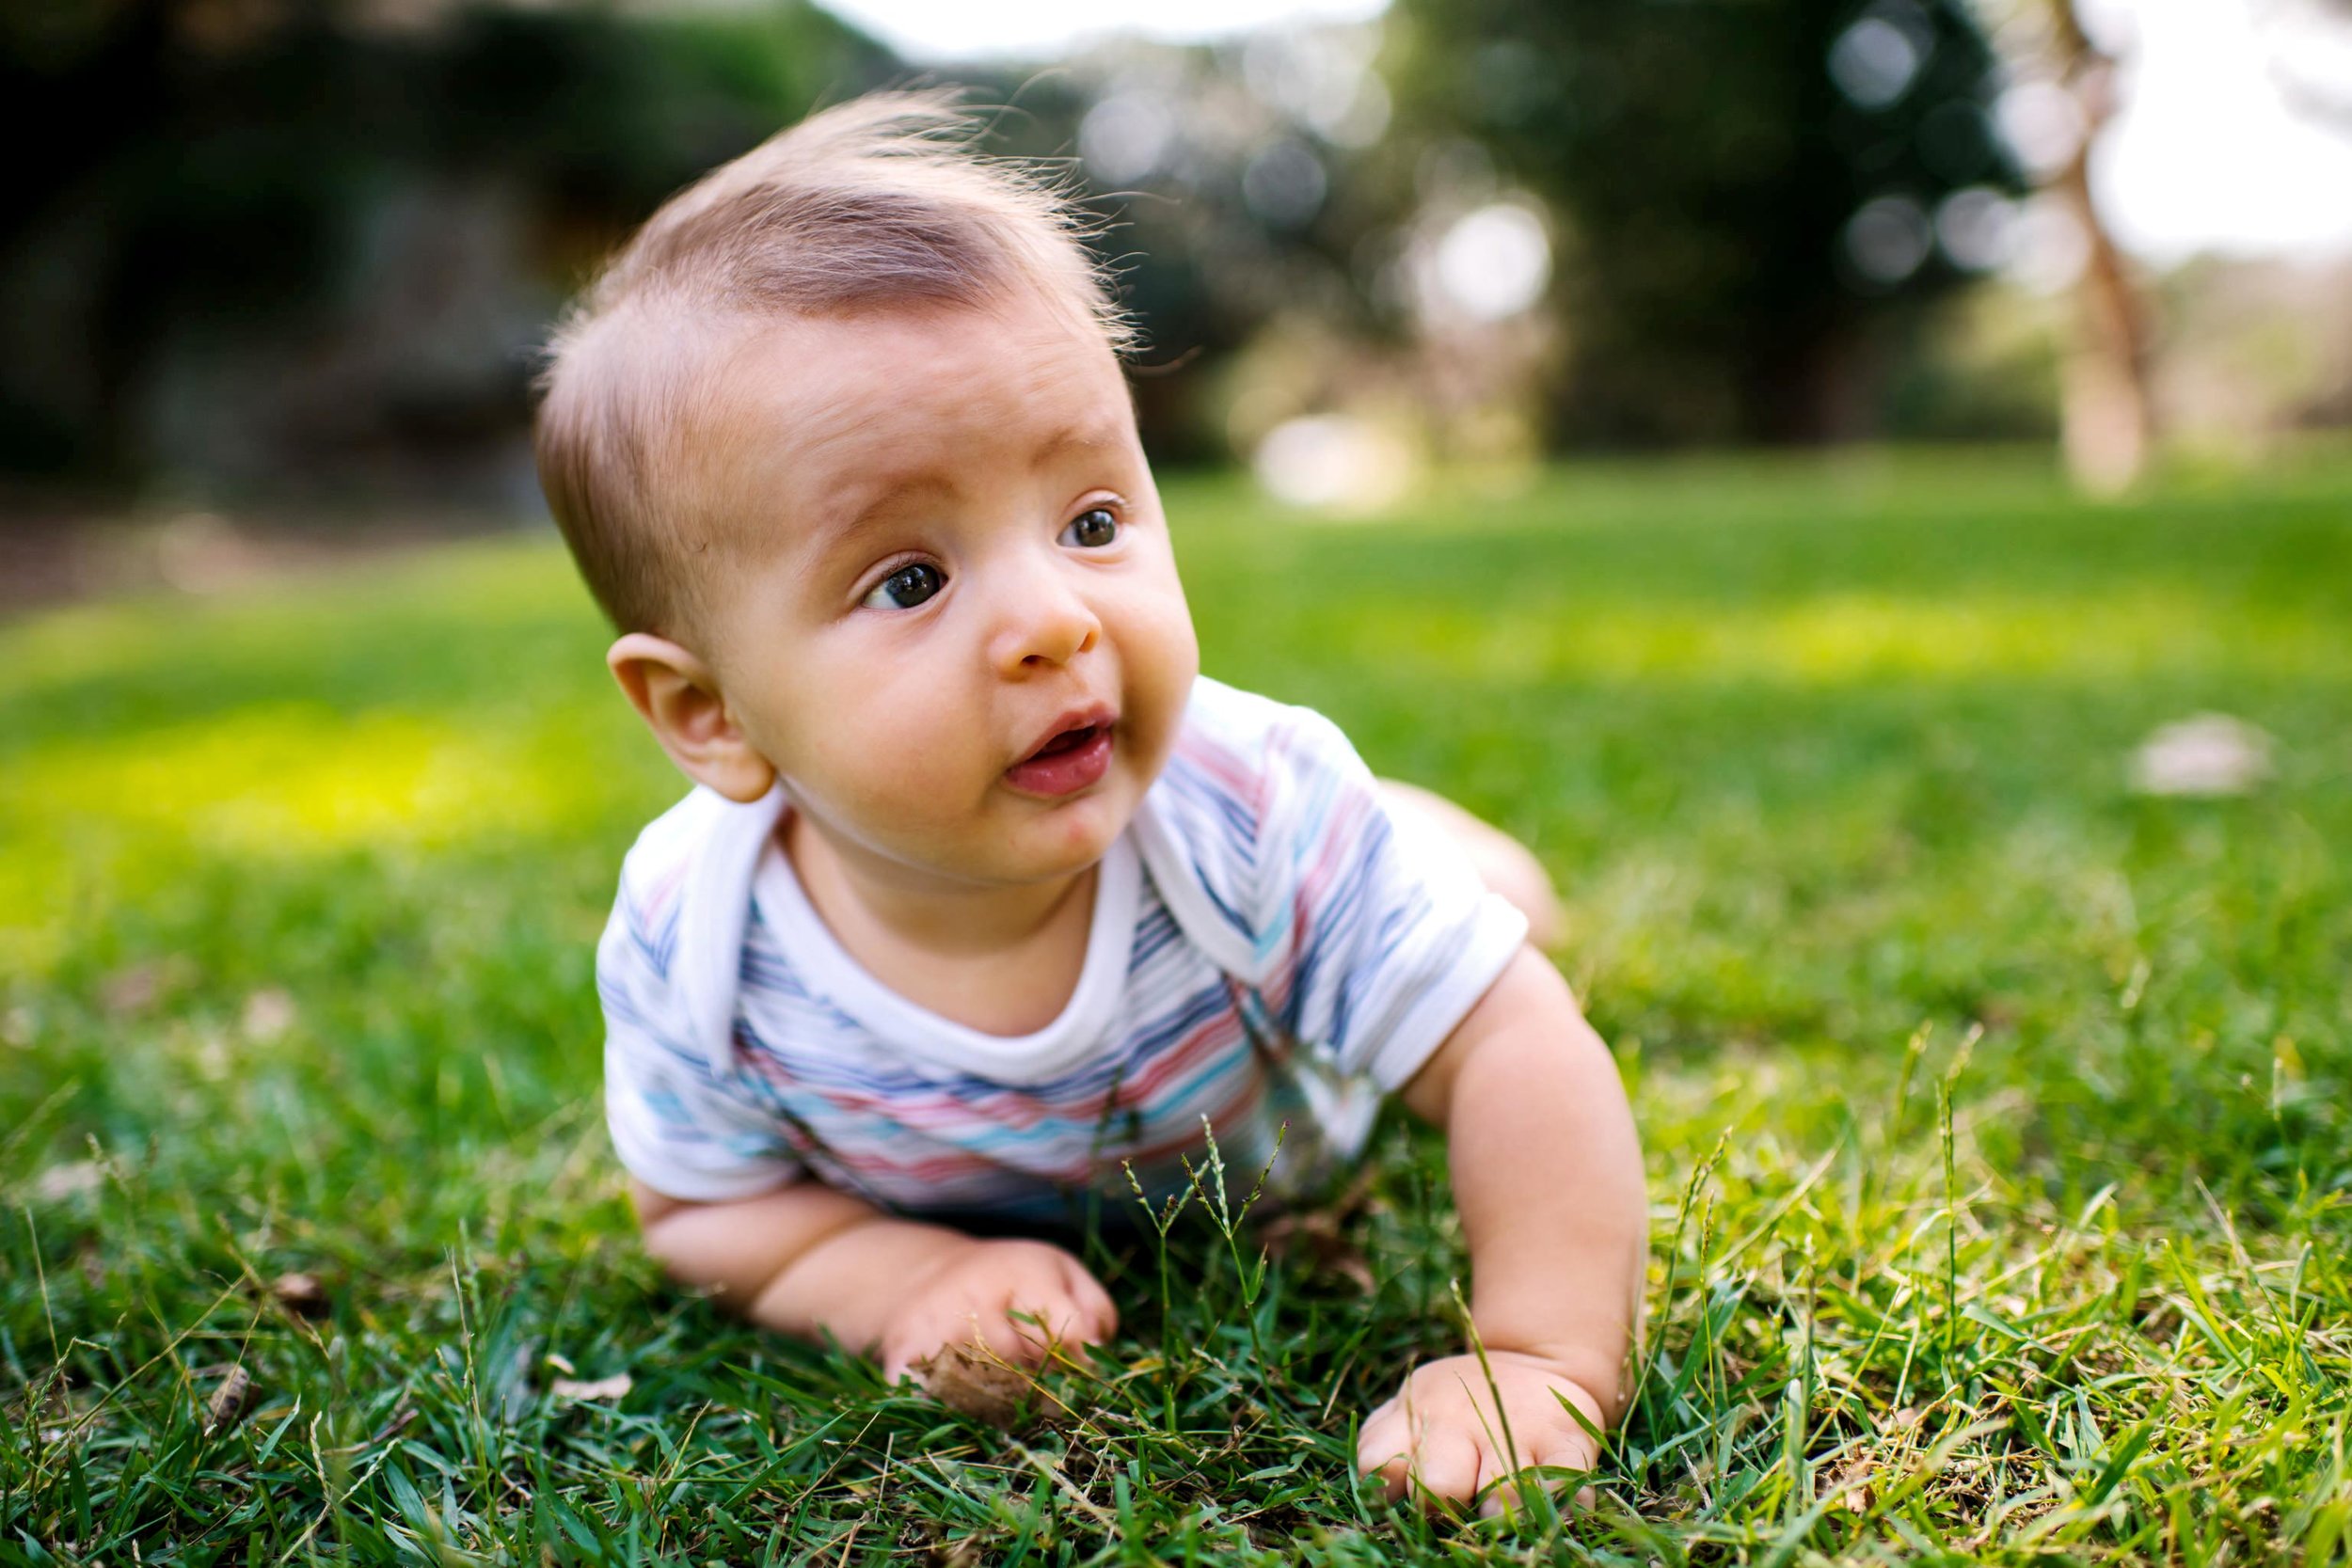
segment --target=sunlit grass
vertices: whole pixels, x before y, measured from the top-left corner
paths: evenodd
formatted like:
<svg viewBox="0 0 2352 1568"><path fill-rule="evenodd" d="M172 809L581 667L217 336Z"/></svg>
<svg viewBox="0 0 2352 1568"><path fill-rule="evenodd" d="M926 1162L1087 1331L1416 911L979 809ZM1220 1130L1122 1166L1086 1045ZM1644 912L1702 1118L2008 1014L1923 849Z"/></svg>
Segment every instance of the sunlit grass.
<svg viewBox="0 0 2352 1568"><path fill-rule="evenodd" d="M192 722L104 738L62 742L18 760L0 783L0 822L18 823L0 867L0 942L54 958L69 935L66 923L141 881L141 863L193 855L253 867L350 853L405 854L488 837L545 836L588 815L605 781L564 743L586 728L578 713L434 715L390 709L348 716L319 703L262 703Z"/></svg>
<svg viewBox="0 0 2352 1568"><path fill-rule="evenodd" d="M1837 685L1893 679L1933 681L2013 676L2100 681L2236 673L2254 677L2324 676L2338 665L2340 626L2318 613L2282 614L2249 626L2186 586L2105 595L2092 591L2032 597L1981 591L1944 594L1842 594L1771 606L1730 608L1636 602L1603 606L1545 601L1433 613L1402 595L1352 618L1331 641L1358 660L1488 681L1582 680Z"/></svg>
<svg viewBox="0 0 2352 1568"><path fill-rule="evenodd" d="M0 962L37 969L64 958L72 930L197 867L284 865L356 854L397 859L477 845L576 836L611 811L615 780L667 788L668 768L621 722L598 656L603 636L551 537L441 550L427 558L332 580L285 582L229 604L187 599L81 607L0 629L0 654L12 673L9 733L0 736Z"/></svg>
<svg viewBox="0 0 2352 1568"><path fill-rule="evenodd" d="M632 1237L601 1128L591 953L623 847L682 787L609 686L598 624L548 538L516 538L236 596L79 607L0 629L0 1560L977 1560L2340 1561L2352 1523L2352 466L2321 455L2231 483L2193 475L2129 506L2079 507L2032 460L1908 455L1564 469L1510 497L1437 483L1396 516L1343 526L1283 515L1219 478L1168 487L1209 672L1332 713L1378 768L1451 793L1534 843L1563 885L1570 929L1556 956L1621 1056L1641 1115L1653 1191L1652 1348L1641 1396L1583 1519L1478 1525L1388 1513L1349 1484L1348 1425L1416 1354L1447 1345L1446 1280L1463 1265L1434 1143L1395 1127L1343 1231L1375 1277L1369 1294L1311 1250L1278 1261L1252 1307L1216 1230L1182 1229L1168 1321L1152 1251L1098 1257L1128 1315L1102 1379L1058 1384L1076 1418L1008 1437L879 1386L857 1364L754 1337L660 1288ZM2156 725L2209 708L2272 735L2278 776L2240 800L2147 800L2127 788L2130 752ZM235 1364L256 1384L243 1418L206 1433L205 1404ZM617 1403L555 1396L562 1367L635 1379ZM315 1307L269 1284L288 1270L321 1281Z"/></svg>

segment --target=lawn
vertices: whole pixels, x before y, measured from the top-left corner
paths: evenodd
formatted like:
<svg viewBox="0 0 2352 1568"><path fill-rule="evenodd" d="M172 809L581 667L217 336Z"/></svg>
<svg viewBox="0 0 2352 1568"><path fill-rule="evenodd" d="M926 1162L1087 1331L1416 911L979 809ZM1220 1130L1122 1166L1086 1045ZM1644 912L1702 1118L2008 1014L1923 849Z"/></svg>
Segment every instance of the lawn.
<svg viewBox="0 0 2352 1568"><path fill-rule="evenodd" d="M664 1288L635 1240L601 1121L592 958L622 848L682 787L608 684L599 626L559 550L538 535L465 546L224 597L79 606L0 626L0 1562L627 1561L1996 1561L2332 1562L2352 1549L2352 459L2318 454L2240 480L2183 478L2132 505L2078 505L2026 457L1971 454L1565 469L1515 495L1444 488L1393 516L1343 526L1275 513L1226 478L1168 487L1208 673L1329 712L1377 769L1448 792L1535 845L1564 888L1570 927L1555 956L1618 1053L1645 1134L1655 1221L1641 1394L1581 1514L1470 1523L1388 1511L1351 1481L1351 1425L1414 1357L1452 1347L1462 1254L1432 1139L1392 1122L1363 1179L1286 1228L1196 1203L1157 1245L1096 1253L1127 1319L1097 1378L1055 1378L1011 1433L954 1415L845 1357L761 1337ZM2150 799L2126 786L2132 752L2155 727L2206 710L2250 720L2274 737L2274 777L2243 798Z"/></svg>

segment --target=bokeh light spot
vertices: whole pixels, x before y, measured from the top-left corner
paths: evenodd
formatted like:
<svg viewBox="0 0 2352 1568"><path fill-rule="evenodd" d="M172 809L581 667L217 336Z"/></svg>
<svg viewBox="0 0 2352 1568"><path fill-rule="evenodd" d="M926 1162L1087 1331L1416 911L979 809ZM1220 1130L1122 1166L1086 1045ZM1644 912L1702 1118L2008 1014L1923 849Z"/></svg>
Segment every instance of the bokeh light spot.
<svg viewBox="0 0 2352 1568"><path fill-rule="evenodd" d="M1513 200L1484 205L1455 221L1437 243L1430 269L1430 285L1443 309L1476 321L1500 321L1530 309L1541 299L1551 277L1551 249L1542 220L1526 206Z"/></svg>
<svg viewBox="0 0 2352 1568"><path fill-rule="evenodd" d="M1160 94L1127 89L1104 98L1090 109L1079 126L1078 142L1081 158L1107 185L1118 186L1136 184L1160 169L1175 139L1177 126L1173 110Z"/></svg>
<svg viewBox="0 0 2352 1568"><path fill-rule="evenodd" d="M1251 211L1264 222L1283 228L1298 228L1310 221L1321 208L1327 189L1327 178L1322 164L1312 150L1297 138L1285 137L1276 140L1253 156L1241 176L1244 199Z"/></svg>
<svg viewBox="0 0 2352 1568"><path fill-rule="evenodd" d="M1968 271L1987 271L2005 265L2012 256L2017 206L1998 191L1986 186L1969 186L1949 195L1937 208L1934 224L1937 242L1953 265Z"/></svg>
<svg viewBox="0 0 2352 1568"><path fill-rule="evenodd" d="M1893 194L1873 198L1856 212L1844 231L1844 244L1849 258L1861 276L1871 283L1891 287L1908 278L1927 259L1934 239L1934 230L1919 202L1908 195Z"/></svg>
<svg viewBox="0 0 2352 1568"><path fill-rule="evenodd" d="M1295 506L1349 511L1365 511L1393 500L1404 490L1410 469L1410 456L1397 440L1364 420L1343 414L1320 414L1293 419L1277 426L1258 447L1252 467L1262 485L1275 498Z"/></svg>
<svg viewBox="0 0 2352 1568"><path fill-rule="evenodd" d="M1867 15L1845 30L1833 44L1829 56L1829 70L1839 89L1862 108L1876 109L1890 105L1906 92L1922 62L1919 53L1901 30L1883 18Z"/></svg>

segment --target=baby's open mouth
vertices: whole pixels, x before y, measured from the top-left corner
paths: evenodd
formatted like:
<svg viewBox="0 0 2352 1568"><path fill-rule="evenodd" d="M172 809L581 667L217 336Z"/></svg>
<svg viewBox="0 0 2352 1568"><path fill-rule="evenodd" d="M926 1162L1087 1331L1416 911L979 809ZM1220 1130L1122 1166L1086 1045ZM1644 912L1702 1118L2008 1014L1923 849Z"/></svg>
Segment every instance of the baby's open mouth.
<svg viewBox="0 0 2352 1568"><path fill-rule="evenodd" d="M1057 799L1088 788L1104 779L1109 768L1118 717L1116 711L1104 706L1066 712L1058 716L1064 726L1048 736L1022 760L1006 770L1005 778L1015 789L1036 796ZM1092 722L1071 724L1067 721L1090 714Z"/></svg>
<svg viewBox="0 0 2352 1568"><path fill-rule="evenodd" d="M1104 725L1085 725L1062 731L1048 740L1025 761L1070 751L1085 745Z"/></svg>

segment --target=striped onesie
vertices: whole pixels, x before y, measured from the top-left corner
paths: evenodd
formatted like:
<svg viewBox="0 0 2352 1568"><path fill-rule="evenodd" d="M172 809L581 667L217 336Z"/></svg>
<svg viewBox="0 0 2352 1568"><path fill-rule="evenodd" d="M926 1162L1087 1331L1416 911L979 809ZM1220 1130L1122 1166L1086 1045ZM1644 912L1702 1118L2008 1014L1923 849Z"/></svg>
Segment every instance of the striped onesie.
<svg viewBox="0 0 2352 1568"><path fill-rule="evenodd" d="M1524 939L1526 920L1430 828L1386 812L1368 768L1328 719L1200 676L1169 759L1101 864L1083 973L1062 1015L1034 1035L991 1036L928 1011L889 990L844 951L809 903L773 831L787 804L780 788L747 805L699 787L647 828L628 856L596 964L605 1020L607 1118L619 1159L645 1185L675 1198L716 1201L752 1196L807 1175L900 1212L1030 1222L1070 1221L1095 1202L1133 1205L1129 1174L1155 1197L1181 1188L1203 1149L1204 1118L1243 1191L1281 1143L1274 1186L1295 1191L1359 1151L1381 1094L1406 1084L1491 984Z"/></svg>

